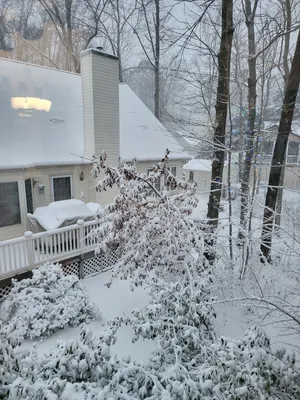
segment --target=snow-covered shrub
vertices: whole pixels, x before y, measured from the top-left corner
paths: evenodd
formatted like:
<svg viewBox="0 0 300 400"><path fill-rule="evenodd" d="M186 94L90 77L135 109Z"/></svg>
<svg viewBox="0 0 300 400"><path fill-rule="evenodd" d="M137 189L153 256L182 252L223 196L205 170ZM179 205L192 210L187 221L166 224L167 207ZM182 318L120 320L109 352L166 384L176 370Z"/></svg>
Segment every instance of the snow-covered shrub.
<svg viewBox="0 0 300 400"><path fill-rule="evenodd" d="M3 395L5 395L8 389L8 385L15 381L19 377L20 371L20 364L22 359L26 354L24 351L22 355L19 351L20 341L14 338L5 338L0 332L0 399L7 398Z"/></svg>
<svg viewBox="0 0 300 400"><path fill-rule="evenodd" d="M45 337L49 336L59 329L69 326L75 326L95 318L99 317L98 309L90 302L88 295L76 276L72 275L68 276L64 276L63 272L58 265L46 264L34 270L32 278L19 281L13 280L13 286L10 293L1 306L1 331L6 337L29 338Z"/></svg>
<svg viewBox="0 0 300 400"><path fill-rule="evenodd" d="M175 282L167 282L160 280L156 283L152 282L151 299L149 304L140 310L134 310L132 318L128 321L133 327L135 334L132 341L134 341L141 337L149 339L159 339L161 348L165 349L168 353L168 359L179 357L176 353L176 349L180 349L180 353L187 357L196 351L207 342L215 339L214 325L213 324L215 313L211 305L207 304L209 297L209 288L210 276L203 270L202 276L198 277L193 274L193 283L188 279L181 279Z"/></svg>
<svg viewBox="0 0 300 400"><path fill-rule="evenodd" d="M12 382L4 385L0 374L0 389L4 387L8 392L7 399L16 400L44 400L48 399L75 400L87 400L140 399L179 400L201 399L208 400L252 400L261 399L276 400L300 399L300 386L299 371L295 365L294 357L283 354L272 354L268 339L262 331L256 329L248 332L242 340L234 340L222 337L210 342L205 341L199 344L199 350L189 357L185 357L184 350L181 355L177 348L181 347L180 343L173 345L176 358L168 359L165 349L158 347L147 364L136 363L126 356L121 360L110 354L110 347L115 341L114 330L99 338L93 338L89 332L82 330L80 339L67 342L59 342L56 349L42 356L36 353L26 357L18 355L18 363L12 364L18 370Z"/></svg>

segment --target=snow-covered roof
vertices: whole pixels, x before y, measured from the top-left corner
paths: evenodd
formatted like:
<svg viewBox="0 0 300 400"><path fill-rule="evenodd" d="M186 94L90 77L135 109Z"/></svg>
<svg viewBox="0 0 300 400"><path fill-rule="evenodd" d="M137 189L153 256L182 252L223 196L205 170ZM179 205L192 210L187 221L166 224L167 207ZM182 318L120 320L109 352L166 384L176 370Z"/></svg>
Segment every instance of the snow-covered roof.
<svg viewBox="0 0 300 400"><path fill-rule="evenodd" d="M0 167L19 167L39 165L64 164L79 162L77 158L70 153L83 155L84 148L83 135L82 100L80 81L80 75L64 72L59 72L53 69L40 67L4 59L0 59L0 119L1 123L0 136ZM51 107L49 112L42 111L24 112L12 108L11 97L37 97L51 101Z"/></svg>
<svg viewBox="0 0 300 400"><path fill-rule="evenodd" d="M187 170L200 171L211 171L212 167L212 160L198 159L193 159L184 164L183 169Z"/></svg>
<svg viewBox="0 0 300 400"><path fill-rule="evenodd" d="M0 59L0 119L1 123L0 136L0 168L18 168L42 165L52 165L75 164L82 161L71 153L84 157L83 105L82 98L81 76L76 74L5 59ZM123 159L130 160L134 158L152 160L161 159L167 147L171 151L170 158L189 159L188 155L142 102L126 84L120 84L120 154ZM11 102L12 97L33 97L52 101L50 111L21 111L13 108Z"/></svg>
<svg viewBox="0 0 300 400"><path fill-rule="evenodd" d="M160 123L152 113L132 90L127 84L120 84L119 88L120 110L120 149L121 157L125 160L131 160L136 157L140 160L156 160L162 158L167 147L171 152L168 158L173 159L189 159L190 157L186 151L181 147L172 134L168 132L166 128Z"/></svg>

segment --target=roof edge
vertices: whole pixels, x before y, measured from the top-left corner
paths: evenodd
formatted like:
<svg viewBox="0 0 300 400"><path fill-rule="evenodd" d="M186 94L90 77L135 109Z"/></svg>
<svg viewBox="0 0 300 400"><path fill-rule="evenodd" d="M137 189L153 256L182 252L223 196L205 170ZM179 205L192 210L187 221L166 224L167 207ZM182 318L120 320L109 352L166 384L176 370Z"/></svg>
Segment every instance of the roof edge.
<svg viewBox="0 0 300 400"><path fill-rule="evenodd" d="M79 73L74 72L47 66L40 65L18 60L6 58L4 57L0 57L0 61L4 61L13 63L26 65L28 66L40 68L63 73L69 74L77 76L81 76L81 74Z"/></svg>
<svg viewBox="0 0 300 400"><path fill-rule="evenodd" d="M164 157L155 157L157 158L152 157L138 158L139 157L127 158L122 158L122 157L120 158L126 162L130 162L134 159L138 162L156 162L156 163L162 159ZM179 157L168 157L169 161L183 161L190 160L193 158L189 156L181 156Z"/></svg>
<svg viewBox="0 0 300 400"><path fill-rule="evenodd" d="M55 162L35 163L26 164L12 165L6 165L0 166L0 171L5 170L15 170L32 168L41 167L63 166L74 165L83 165L81 164L87 165L92 164L92 161L82 160L80 158L80 161L68 161L64 162L64 161L59 162Z"/></svg>

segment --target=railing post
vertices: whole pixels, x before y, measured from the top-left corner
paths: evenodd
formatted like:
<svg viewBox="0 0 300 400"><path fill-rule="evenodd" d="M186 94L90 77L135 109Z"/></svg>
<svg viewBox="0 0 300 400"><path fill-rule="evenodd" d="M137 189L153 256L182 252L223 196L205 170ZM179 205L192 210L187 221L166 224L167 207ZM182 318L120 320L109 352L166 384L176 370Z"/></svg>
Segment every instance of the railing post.
<svg viewBox="0 0 300 400"><path fill-rule="evenodd" d="M84 261L83 257L85 250L85 240L84 225L84 221L82 220L78 220L77 223L79 227L79 233L78 237L79 241L78 245L80 250L79 272L79 279L83 279L84 277Z"/></svg>
<svg viewBox="0 0 300 400"><path fill-rule="evenodd" d="M30 231L26 231L24 234L24 235L26 239L27 257L28 262L28 266L33 269L35 265L34 254L33 237L33 233Z"/></svg>
<svg viewBox="0 0 300 400"><path fill-rule="evenodd" d="M84 250L85 244L84 239L85 241L84 228L84 221L82 220L78 220L77 223L79 227L79 233L78 237L79 241L78 245L80 250L80 253L81 255L84 254Z"/></svg>

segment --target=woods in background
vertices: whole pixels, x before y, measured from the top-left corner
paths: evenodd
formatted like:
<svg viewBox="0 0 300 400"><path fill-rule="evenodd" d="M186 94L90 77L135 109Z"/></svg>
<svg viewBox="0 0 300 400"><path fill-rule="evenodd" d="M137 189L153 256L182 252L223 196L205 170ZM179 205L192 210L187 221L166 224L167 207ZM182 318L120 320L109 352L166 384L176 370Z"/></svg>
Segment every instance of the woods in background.
<svg viewBox="0 0 300 400"><path fill-rule="evenodd" d="M214 227L218 227L221 196L221 191L224 186L223 167L226 159L231 162L236 154L241 195L240 216L237 239L245 254L245 264L248 260L252 237L253 202L260 183L261 166L271 166L268 191L266 198L261 253L269 260L273 225L280 226L280 221L287 156L298 156L298 145L290 146L287 141L292 130L292 118L296 127L299 117L297 97L299 69L293 68L292 61L296 63L299 56L295 46L299 20L300 0L243 0L234 4L229 0L190 1L185 0L44 0L0 0L0 56L27 62L80 73L79 53L90 47L98 47L119 57L120 65L119 79L129 84L162 123L171 131L180 134L190 146L189 151L196 157L212 159L212 173L207 218ZM228 194L231 190L230 177L226 179Z"/></svg>

